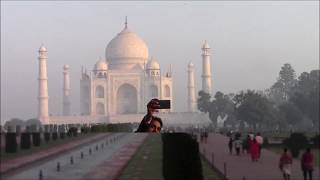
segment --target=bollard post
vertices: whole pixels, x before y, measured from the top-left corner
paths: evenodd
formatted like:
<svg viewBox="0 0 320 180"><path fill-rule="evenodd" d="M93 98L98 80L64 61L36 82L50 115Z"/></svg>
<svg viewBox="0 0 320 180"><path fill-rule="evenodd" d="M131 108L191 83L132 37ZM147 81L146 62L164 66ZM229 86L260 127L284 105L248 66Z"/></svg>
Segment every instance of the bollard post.
<svg viewBox="0 0 320 180"><path fill-rule="evenodd" d="M91 156L92 151L90 147L89 149L89 153Z"/></svg>
<svg viewBox="0 0 320 180"><path fill-rule="evenodd" d="M39 180L43 180L43 173L41 169L39 172Z"/></svg>
<svg viewBox="0 0 320 180"><path fill-rule="evenodd" d="M225 161L224 164L224 176L227 177L227 165Z"/></svg>
<svg viewBox="0 0 320 180"><path fill-rule="evenodd" d="M101 148L104 148L104 144L102 142L101 144Z"/></svg>
<svg viewBox="0 0 320 180"><path fill-rule="evenodd" d="M70 159L70 164L73 164L74 163L73 158L73 156L71 156Z"/></svg>
<svg viewBox="0 0 320 180"><path fill-rule="evenodd" d="M82 151L81 154L81 159L83 159L84 155Z"/></svg>
<svg viewBox="0 0 320 180"><path fill-rule="evenodd" d="M57 166L56 169L58 173L60 170L60 162L57 162Z"/></svg>
<svg viewBox="0 0 320 180"><path fill-rule="evenodd" d="M246 180L246 176L245 177L244 175L243 180Z"/></svg>
<svg viewBox="0 0 320 180"><path fill-rule="evenodd" d="M98 150L98 146L97 144L95 149L96 149L97 152Z"/></svg>

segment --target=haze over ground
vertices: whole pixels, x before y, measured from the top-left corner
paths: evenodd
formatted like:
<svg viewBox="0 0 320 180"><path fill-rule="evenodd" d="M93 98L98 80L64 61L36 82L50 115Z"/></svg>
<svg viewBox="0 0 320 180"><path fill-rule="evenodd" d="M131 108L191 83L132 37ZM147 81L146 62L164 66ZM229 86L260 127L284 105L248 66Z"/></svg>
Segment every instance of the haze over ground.
<svg viewBox="0 0 320 180"><path fill-rule="evenodd" d="M1 1L1 123L14 117L25 119L36 117L37 113L38 79L38 49L42 43L47 47L48 53L49 108L51 114L56 115L61 114L62 96L62 68L64 64L70 64L72 114L79 114L79 85L81 65L91 70L100 57L105 57L105 49L110 40L123 29L125 16L128 16L128 25L130 29L138 34L147 44L149 48L149 55L154 57L160 62L162 74L167 71L171 62L173 70L175 111L186 111L187 79L186 65L191 61L195 64L197 91L201 89L201 75L202 71L201 46L206 39L212 49L212 61L213 87L214 92L235 93L240 90L249 89L262 90L268 88L275 82L281 67L284 63L290 63L296 71L297 77L304 71L308 71L319 68L319 1L295 2L284 1L234 2L229 1L225 2L214 1L210 2L107 2L101 1L95 2L79 1L43 2Z"/></svg>

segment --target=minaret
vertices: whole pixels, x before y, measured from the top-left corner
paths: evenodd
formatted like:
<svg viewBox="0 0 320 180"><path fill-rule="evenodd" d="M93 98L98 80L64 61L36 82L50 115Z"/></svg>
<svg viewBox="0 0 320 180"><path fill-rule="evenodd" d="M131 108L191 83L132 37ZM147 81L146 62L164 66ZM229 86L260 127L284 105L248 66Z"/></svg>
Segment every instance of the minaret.
<svg viewBox="0 0 320 180"><path fill-rule="evenodd" d="M38 56L39 62L39 76L38 80L39 82L39 87L38 106L38 118L41 122L43 124L49 124L49 117L48 98L49 100L48 93L48 86L47 67L46 63L47 61L47 52L46 48L42 45L39 50L39 58Z"/></svg>
<svg viewBox="0 0 320 180"><path fill-rule="evenodd" d="M202 47L202 62L203 66L202 75L202 90L207 93L212 94L212 80L211 71L210 54L210 48L207 42L205 41Z"/></svg>
<svg viewBox="0 0 320 180"><path fill-rule="evenodd" d="M68 65L64 65L63 70L63 107L62 111L64 116L69 116L70 114L70 84L69 67Z"/></svg>
<svg viewBox="0 0 320 180"><path fill-rule="evenodd" d="M188 93L188 108L188 112L195 112L196 110L197 103L196 100L196 91L195 86L194 69L194 65L190 62L188 65L188 70L187 68L188 76L188 87L187 85Z"/></svg>

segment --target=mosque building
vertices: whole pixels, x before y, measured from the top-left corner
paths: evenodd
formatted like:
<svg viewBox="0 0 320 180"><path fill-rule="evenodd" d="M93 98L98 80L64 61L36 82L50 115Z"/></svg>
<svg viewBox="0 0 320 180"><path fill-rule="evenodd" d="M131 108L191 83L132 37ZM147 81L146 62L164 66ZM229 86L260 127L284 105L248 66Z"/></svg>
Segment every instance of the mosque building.
<svg viewBox="0 0 320 180"><path fill-rule="evenodd" d="M106 47L105 54L105 59L100 59L96 62L92 71L88 71L82 67L81 73L80 86L80 116L71 116L70 108L71 104L69 99L70 93L70 88L69 65L63 65L63 100L62 111L63 116L49 116L48 97L48 81L46 68L47 52L45 47L41 46L39 50L39 94L38 99L39 103L38 112L38 117L43 124L92 123L125 122L135 121L139 122L146 111L146 104L153 98L171 101L171 109L161 111L163 118L174 119L179 119L177 113L174 113L173 88L173 82L171 66L167 71L163 72L156 58L149 56L148 46L144 40L135 33L129 29L126 20L124 29L113 38ZM203 75L202 75L205 91L211 93L211 71L209 47L206 41L202 48L203 70ZM188 66L188 101L188 112L196 113L196 93L193 66L191 62Z"/></svg>

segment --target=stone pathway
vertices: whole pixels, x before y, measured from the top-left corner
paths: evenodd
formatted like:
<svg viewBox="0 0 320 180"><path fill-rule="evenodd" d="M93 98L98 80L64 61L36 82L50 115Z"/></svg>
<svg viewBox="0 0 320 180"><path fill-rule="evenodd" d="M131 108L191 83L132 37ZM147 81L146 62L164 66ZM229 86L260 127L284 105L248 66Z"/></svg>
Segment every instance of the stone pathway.
<svg viewBox="0 0 320 180"><path fill-rule="evenodd" d="M128 155L135 153L130 151L126 152L122 149L129 148L130 150L130 144L134 146L139 139L144 139L137 134L127 133L116 133L109 136L96 141L91 141L91 143L63 154L59 155L55 157L49 161L38 164L35 164L31 167L27 169L9 176L3 178L3 179L14 180L36 179L40 179L40 170L42 175L42 179L63 179L67 180L76 179L94 179L93 172L97 172L97 169L100 169L98 174L103 175L102 178L98 177L98 179L110 179L106 177L108 177L113 173L112 177L116 177L116 176L121 170L124 165L126 165L130 158ZM108 170L99 168L103 167L108 167L112 167ZM56 169L59 162L60 167L59 171ZM111 164L106 164L107 161ZM143 134L139 135L143 137ZM83 157L80 155L83 154ZM109 172L106 174L104 173Z"/></svg>
<svg viewBox="0 0 320 180"><path fill-rule="evenodd" d="M107 160L93 168L93 171L90 172L83 177L83 180L92 179L104 179L113 180L117 179L126 166L138 149L143 143L148 135L147 133L135 133L129 135L133 137L133 140L129 143L120 148L118 152L114 154L112 158Z"/></svg>
<svg viewBox="0 0 320 180"><path fill-rule="evenodd" d="M78 139L74 141L71 141L66 144L59 145L55 147L43 150L34 154L24 155L26 156L16 157L18 158L2 161L0 163L0 172L2 175L11 171L21 168L37 161L45 160L46 159L66 152L72 149L103 138L107 137L109 134L105 133L103 134L99 134L89 137L85 137L82 139Z"/></svg>
<svg viewBox="0 0 320 180"><path fill-rule="evenodd" d="M220 172L224 173L225 168L228 180L282 180L282 175L278 167L278 163L280 155L270 151L263 149L261 159L257 162L252 162L250 156L246 154L241 154L241 156L231 155L229 154L227 146L228 142L228 138L222 135L218 134L209 134L209 136L206 143L200 143L200 152L210 161L208 162L212 162L212 154L213 152L214 165ZM303 178L302 172L300 167L300 163L298 160L294 160L292 169L292 173L291 180L302 180ZM319 167L316 167L313 176L315 180L319 180Z"/></svg>

